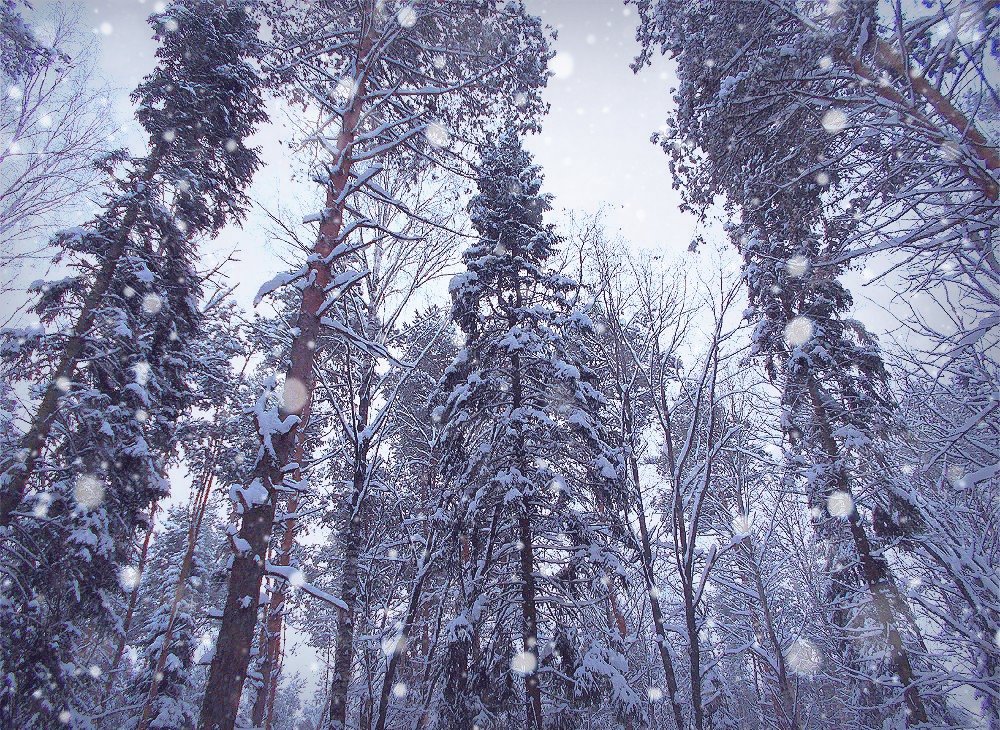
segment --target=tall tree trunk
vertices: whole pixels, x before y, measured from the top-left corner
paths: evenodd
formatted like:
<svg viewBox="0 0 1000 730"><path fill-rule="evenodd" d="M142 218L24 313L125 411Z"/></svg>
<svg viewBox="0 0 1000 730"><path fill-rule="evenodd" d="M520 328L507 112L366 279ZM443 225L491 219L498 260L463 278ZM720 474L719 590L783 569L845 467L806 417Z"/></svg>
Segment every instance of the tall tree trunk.
<svg viewBox="0 0 1000 730"><path fill-rule="evenodd" d="M343 551L343 566L340 594L347 608L339 610L337 640L331 689L330 718L330 730L341 730L345 728L354 653L354 618L360 583L359 578L359 559L362 536L361 524L363 505L367 493L369 474L369 453L370 437L366 434L372 401L372 387L374 369L364 372L358 391L358 405L353 437L355 441L355 454L351 496L346 524L341 537L341 544ZM404 650L404 645L396 645L394 654ZM348 366L351 358L348 352Z"/></svg>
<svg viewBox="0 0 1000 730"><path fill-rule="evenodd" d="M422 592L424 583L430 572L430 560L435 547L435 536L432 532L429 538L423 555L418 564L416 579L409 598L402 628L400 634L404 642L408 640L414 622L422 606ZM395 675L399 665L404 655L404 651L396 651L389 656L380 694L377 712L375 730L384 730L386 725L389 696L394 683Z"/></svg>
<svg viewBox="0 0 1000 730"><path fill-rule="evenodd" d="M679 489L675 480L674 492L675 496L673 514L675 538L679 538L675 548L684 556L682 568L680 572L685 619L685 626L688 639L688 670L693 717L696 730L704 730L704 708L703 704L700 659L700 649L694 592L693 561L688 558L691 553L687 532L684 526L685 517ZM691 535L689 539L694 540L697 535Z"/></svg>
<svg viewBox="0 0 1000 730"><path fill-rule="evenodd" d="M252 709L252 722L255 727L262 727L267 730L271 727L274 699L279 677L278 667L282 650L282 634L288 593L287 584L283 581L279 581L272 592L267 608L266 629L266 639L262 645L264 652L261 668L262 682ZM275 565L289 567L295 539L296 515L299 505L299 493L294 493L289 497L286 507L286 517L283 521L283 532L279 552L275 559Z"/></svg>
<svg viewBox="0 0 1000 730"><path fill-rule="evenodd" d="M628 459L635 490L637 519L639 527L643 576L650 601L651 614L654 627L655 638L667 686L667 693L676 730L684 730L684 717L673 661L670 655L666 635L666 628L660 604L658 590L655 584L651 542L645 517L644 506L641 493L638 463L632 452Z"/></svg>
<svg viewBox="0 0 1000 730"><path fill-rule="evenodd" d="M107 695L111 690L118 667L123 657L128 637L127 635L131 627L138 599L141 579L147 562L149 547L154 530L154 521L156 512L158 508L158 503L154 503L150 510L149 525L140 548L136 571L135 584L131 587L126 615L123 624L120 637L108 669L108 676L103 693Z"/></svg>
<svg viewBox="0 0 1000 730"><path fill-rule="evenodd" d="M527 502L522 507L518 520L519 532L519 539L521 543L520 558L522 611L523 627L522 631L523 641L523 651L532 655L535 661L535 669L525 676L526 702L526 730L542 730L543 726L540 685L538 679L537 659L538 655L538 619L537 614L531 522Z"/></svg>
<svg viewBox="0 0 1000 730"><path fill-rule="evenodd" d="M273 454L264 454L256 474L270 496L266 502L246 509L238 532L239 544L249 549L235 551L229 580L228 593L201 711L200 730L230 730L234 728L249 661L254 629L257 620L259 596L275 512L274 493L284 480L286 467L291 461L302 432L301 422L272 438ZM321 327L320 311L332 279L330 259L341 233L352 164L351 149L356 139L365 94L366 80L363 70L359 74L357 90L344 117L337 143L338 158L326 194L327 213L320 226L320 233L309 257L310 283L303 293L286 377L302 384L306 399L305 409L310 408L315 386L314 366ZM360 67L371 49L374 10L370 6L357 56ZM281 417L298 415L282 410Z"/></svg>
<svg viewBox="0 0 1000 730"><path fill-rule="evenodd" d="M172 643L177 614L186 593L187 583L192 571L200 532L214 480L215 457L219 447L218 440L213 446L202 482L193 502L187 544L171 605L171 610L161 644L159 653L152 675L152 680L144 701L137 730L147 730L152 719L153 706L157 696L167 657Z"/></svg>
<svg viewBox="0 0 1000 730"><path fill-rule="evenodd" d="M524 677L526 697L526 730L543 730L543 721L538 666L538 618L536 601L530 495L523 494L520 502L518 519L522 616L522 651L531 656L534 666ZM516 350L510 354L511 382L511 413L517 413L524 403L524 388L520 356ZM519 324L519 313L523 306L521 282L515 280L511 305L507 312L507 324L511 330ZM522 476L526 474L527 455L523 429L519 427L516 435L513 458Z"/></svg>
<svg viewBox="0 0 1000 730"><path fill-rule="evenodd" d="M330 704L329 727L333 730L345 730L354 652L354 616L359 587L359 568L358 563L361 532L357 517L357 512L366 476L361 465L355 469L350 514L342 537L343 559L344 565L341 580L341 598L348 608L339 610L337 638L334 660L334 665L330 688ZM393 651L400 651L402 647L396 646Z"/></svg>
<svg viewBox="0 0 1000 730"><path fill-rule="evenodd" d="M850 514L847 519L849 529L862 570L863 578L873 601L877 619L883 626L885 639L889 650L890 667L903 689L903 696L907 711L906 722L908 727L918 726L927 722L928 714L916 683L912 664L897 623L896 610L907 610L894 584L885 560L874 556L864 525L856 508L852 505ZM839 457L839 449L829 426L829 418L819 391L819 384L811 375L807 385L821 446L828 464L835 464ZM825 498L837 490L852 494L848 477L842 468L836 468Z"/></svg>
<svg viewBox="0 0 1000 730"><path fill-rule="evenodd" d="M105 254L99 270L85 299L77 320L65 345L61 356L29 428L21 440L20 448L9 455L0 465L0 528L9 525L13 514L23 499L29 482L34 473L52 427L66 383L71 382L85 347L87 335L94 325L102 302L110 287L127 246L129 238L137 221L140 207L137 201L132 200L127 207L118 233ZM157 147L148 158L144 171L135 181L133 187L138 189L148 184L156 174L161 164L163 150Z"/></svg>

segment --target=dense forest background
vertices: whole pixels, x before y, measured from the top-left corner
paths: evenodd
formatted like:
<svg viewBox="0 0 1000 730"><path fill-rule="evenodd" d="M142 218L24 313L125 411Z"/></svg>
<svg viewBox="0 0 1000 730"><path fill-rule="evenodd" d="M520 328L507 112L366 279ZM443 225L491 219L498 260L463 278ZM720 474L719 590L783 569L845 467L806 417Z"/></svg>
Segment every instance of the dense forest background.
<svg viewBox="0 0 1000 730"><path fill-rule="evenodd" d="M626 3L492 0L192 0L74 4L0 0L0 664L0 727L277 729L934 728L1000 728L1000 262L996 255L1000 185L1000 8L994 0L630 0Z"/></svg>

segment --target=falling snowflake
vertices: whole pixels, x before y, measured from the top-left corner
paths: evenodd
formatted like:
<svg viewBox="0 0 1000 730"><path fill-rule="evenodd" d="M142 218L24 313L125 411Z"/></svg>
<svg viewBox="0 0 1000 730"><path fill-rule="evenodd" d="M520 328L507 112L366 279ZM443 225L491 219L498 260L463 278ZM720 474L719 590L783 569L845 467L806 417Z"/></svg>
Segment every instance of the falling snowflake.
<svg viewBox="0 0 1000 730"><path fill-rule="evenodd" d="M786 342L789 347L799 347L806 343L813 335L813 324L807 317L799 316L791 320L786 326L784 330L784 337Z"/></svg>
<svg viewBox="0 0 1000 730"><path fill-rule="evenodd" d="M83 508L89 510L95 509L102 504L104 497L104 483L97 477L90 474L82 474L77 477L74 489L74 498L78 505Z"/></svg>
<svg viewBox="0 0 1000 730"><path fill-rule="evenodd" d="M63 393L68 393L71 388L71 382L68 378L64 376L60 376L55 380L55 385L58 390Z"/></svg>
<svg viewBox="0 0 1000 730"><path fill-rule="evenodd" d="M23 92L20 87L15 85L8 86L7 94L8 98L13 99L19 99L23 96Z"/></svg>
<svg viewBox="0 0 1000 730"><path fill-rule="evenodd" d="M412 6L405 6L399 10L396 17L399 25L405 28L411 28L417 23L417 14L415 10Z"/></svg>
<svg viewBox="0 0 1000 730"><path fill-rule="evenodd" d="M140 578L140 572L135 566L123 566L119 572L119 583L124 591L132 591L138 583Z"/></svg>
<svg viewBox="0 0 1000 730"><path fill-rule="evenodd" d="M796 278L800 278L804 276L808 273L810 265L809 259L805 255L797 254L790 257L786 262L785 268L789 276Z"/></svg>
<svg viewBox="0 0 1000 730"><path fill-rule="evenodd" d="M160 296L154 293L145 294L141 303L141 308L144 314L151 316L158 314L162 310L163 302Z"/></svg>
<svg viewBox="0 0 1000 730"><path fill-rule="evenodd" d="M148 384L151 374L151 367L149 363L145 361L140 361L133 366L135 381L138 385L144 386Z"/></svg>
<svg viewBox="0 0 1000 730"><path fill-rule="evenodd" d="M391 656L405 651L407 644L406 636L400 634L386 638L381 641L381 649L386 656Z"/></svg>
<svg viewBox="0 0 1000 730"><path fill-rule="evenodd" d="M424 134L428 142L433 146L439 148L447 147L450 143L451 137L450 132L441 124L437 122L431 122L424 128Z"/></svg>
<svg viewBox="0 0 1000 730"><path fill-rule="evenodd" d="M520 676L526 676L534 673L537 667L537 659L534 653L530 651L523 651L514 655L510 664L512 671Z"/></svg>
<svg viewBox="0 0 1000 730"><path fill-rule="evenodd" d="M822 656L818 647L809 640L802 638L798 638L785 650L785 659L790 669L797 674L806 675L816 674L822 663Z"/></svg>
<svg viewBox="0 0 1000 730"><path fill-rule="evenodd" d="M831 134L835 134L841 132L846 128L848 121L846 113L839 109L829 109L823 116L821 122L824 129Z"/></svg>
<svg viewBox="0 0 1000 730"><path fill-rule="evenodd" d="M653 686L650 686L647 690L647 696L651 702L660 702L663 698L663 692L661 688Z"/></svg>
<svg viewBox="0 0 1000 730"><path fill-rule="evenodd" d="M568 52L559 52L549 61L549 69L557 79L565 79L572 75L574 68L574 59Z"/></svg>
<svg viewBox="0 0 1000 730"><path fill-rule="evenodd" d="M38 497L32 511L33 516L37 518L43 518L47 516L52 502L52 496L48 493L41 493Z"/></svg>
<svg viewBox="0 0 1000 730"><path fill-rule="evenodd" d="M392 688L392 692L393 696L399 699L406 698L408 691L407 685L403 682L399 682L394 684Z"/></svg>
<svg viewBox="0 0 1000 730"><path fill-rule="evenodd" d="M308 392L306 386L302 381L295 378L289 377L285 381L281 395L282 407L286 413L301 413L306 407L308 400Z"/></svg>
<svg viewBox="0 0 1000 730"><path fill-rule="evenodd" d="M172 129L168 129L162 133L162 139L169 144L175 140L176 136L176 131Z"/></svg>
<svg viewBox="0 0 1000 730"><path fill-rule="evenodd" d="M356 94L359 87L357 82L354 78L348 77L342 77L337 83L335 91L336 97L346 100L352 99Z"/></svg>
<svg viewBox="0 0 1000 730"><path fill-rule="evenodd" d="M297 588L302 587L306 582L306 577L303 571L296 569L289 574L288 581L290 585Z"/></svg>
<svg viewBox="0 0 1000 730"><path fill-rule="evenodd" d="M237 140L231 138L226 141L225 145L225 149L228 153L232 153L236 152L239 146Z"/></svg>
<svg viewBox="0 0 1000 730"><path fill-rule="evenodd" d="M741 514L732 520L732 527L735 535L745 535L750 533L752 524L750 516Z"/></svg>
<svg viewBox="0 0 1000 730"><path fill-rule="evenodd" d="M179 28L179 24L177 20L173 18L168 18L164 23L164 29L169 32L176 32Z"/></svg>
<svg viewBox="0 0 1000 730"><path fill-rule="evenodd" d="M828 496L827 501L827 510L831 516L839 518L849 518L854 511L854 501L852 497L848 492L842 491L835 491Z"/></svg>

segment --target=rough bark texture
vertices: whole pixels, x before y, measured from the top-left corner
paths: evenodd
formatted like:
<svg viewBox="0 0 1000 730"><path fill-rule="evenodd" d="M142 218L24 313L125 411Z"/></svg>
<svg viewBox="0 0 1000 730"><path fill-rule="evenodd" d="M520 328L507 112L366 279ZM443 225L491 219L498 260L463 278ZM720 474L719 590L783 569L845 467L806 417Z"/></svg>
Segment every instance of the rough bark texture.
<svg viewBox="0 0 1000 730"><path fill-rule="evenodd" d="M346 718L348 706L348 695L354 655L354 614L359 588L359 547L361 536L360 526L353 515L349 515L348 523L342 538L343 558L344 564L341 580L340 597L348 607L339 611L337 637L333 673L331 682L329 727L333 730L343 730L346 726ZM363 467L359 466L354 473L354 494L350 506L355 515L365 476Z"/></svg>
<svg viewBox="0 0 1000 730"><path fill-rule="evenodd" d="M252 722L254 727L262 727L266 730L270 729L272 723L274 700L280 674L279 667L281 663L283 622L288 592L286 584L282 581L274 588L268 603L265 631L264 655L261 667L262 682L252 709ZM294 546L296 519L294 517L283 520L283 532L278 554L275 559L275 565L287 567L291 564L291 555ZM297 493L290 496L286 506L286 514L296 515L299 504L299 498Z"/></svg>

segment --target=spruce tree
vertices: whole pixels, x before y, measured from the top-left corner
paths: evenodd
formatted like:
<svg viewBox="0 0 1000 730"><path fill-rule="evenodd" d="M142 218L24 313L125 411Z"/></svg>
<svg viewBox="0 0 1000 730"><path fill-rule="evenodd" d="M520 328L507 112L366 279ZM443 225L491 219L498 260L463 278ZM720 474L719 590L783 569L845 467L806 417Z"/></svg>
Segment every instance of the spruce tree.
<svg viewBox="0 0 1000 730"><path fill-rule="evenodd" d="M197 279L189 269L193 262L193 242L201 235L215 235L228 220L239 220L248 202L244 192L260 162L256 151L245 147L243 141L265 118L260 81L250 61L258 54L257 26L245 1L237 0L223 4L201 0L177 0L162 13L149 18L159 44L157 69L132 93L138 119L150 136L147 157L129 161L124 175L114 182L101 214L81 228L61 233L54 242L62 257L82 273L44 288L41 308L50 309L50 304L69 305L58 314L73 323L48 344L45 391L20 446L0 461L0 526L9 524L47 447L49 433L59 413L60 398L71 393L79 362L89 359L88 342L108 297L134 298L144 310L159 314L163 298L173 292L193 300L197 295ZM119 153L107 165L124 162L124 153Z"/></svg>
<svg viewBox="0 0 1000 730"><path fill-rule="evenodd" d="M888 376L876 341L859 322L847 318L853 299L838 278L839 271L828 263L830 247L838 244L800 221L790 223L773 207L766 215L753 215L733 233L744 258L750 305L746 315L756 323L751 354L764 360L770 376L779 382L782 392L782 427L786 435L788 464L805 480L807 500L823 557L831 624L850 637L852 624L872 618L880 628L878 638L852 638L846 660L858 673L850 703L872 714L868 721L884 721L886 709L900 711L908 726L929 720L929 703L917 685L918 669L913 658L921 639L871 525L874 514L891 512L895 492L881 471L886 441L897 428L894 401L888 386ZM895 697L897 683L903 696Z"/></svg>
<svg viewBox="0 0 1000 730"><path fill-rule="evenodd" d="M3 582L0 595L5 631L0 646L0 670L4 675L0 712L7 722L29 726L57 722L84 725L97 680L105 669L97 659L87 666L81 657L97 657L122 602L121 571L129 567L136 532L146 529L150 507L169 492L165 475L175 447L178 420L198 399L189 376L210 366L200 348L204 314L198 309L203 287L196 265L195 241L241 215L247 201L242 192L259 161L241 141L264 118L259 81L249 61L256 53L256 25L245 4L179 0L150 20L161 43L157 68L136 91L137 116L151 137L147 157L128 161L122 153L107 161L107 173L125 167L114 179L102 212L85 226L60 233L54 244L74 274L62 281L37 285L40 328L4 332L1 349L11 377L32 384L41 401L19 446L5 453L0 476L0 547L25 580Z"/></svg>
<svg viewBox="0 0 1000 730"><path fill-rule="evenodd" d="M456 614L447 627L446 687L442 712L445 727L506 726L517 722L510 707L522 704L527 728L572 726L586 705L604 706L624 718L636 719L638 698L625 679L626 664L608 632L601 632L600 606L607 606L607 577L618 569L605 541L609 498L618 479L617 458L601 433L597 415L603 401L592 374L577 355L574 340L589 327L589 320L575 305L576 282L550 268L560 239L542 217L551 207L550 197L540 193L542 175L514 132L506 132L495 145L483 149L478 174L479 192L468 208L479 239L462 254L467 269L452 280L453 314L467 341L443 381L448 398L441 414L442 471L453 540L452 565L459 588Z"/></svg>

